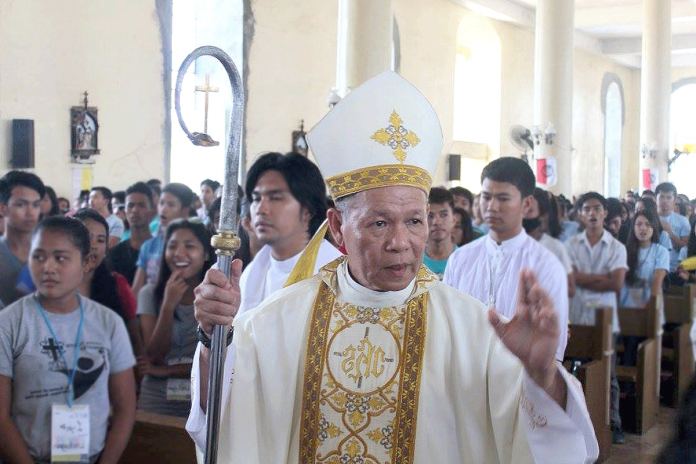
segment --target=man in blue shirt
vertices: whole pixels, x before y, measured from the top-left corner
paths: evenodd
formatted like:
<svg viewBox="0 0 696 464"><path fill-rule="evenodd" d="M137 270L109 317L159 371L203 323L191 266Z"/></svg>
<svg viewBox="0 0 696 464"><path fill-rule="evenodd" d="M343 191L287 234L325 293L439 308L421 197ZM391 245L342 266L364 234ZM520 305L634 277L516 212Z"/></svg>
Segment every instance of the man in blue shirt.
<svg viewBox="0 0 696 464"><path fill-rule="evenodd" d="M675 272L679 262L678 256L681 248L687 245L690 232L690 225L687 218L674 212L677 193L677 188L671 183L665 182L658 185L655 191L657 199L658 210L662 227L669 236L673 246L670 252L670 272Z"/></svg>
<svg viewBox="0 0 696 464"><path fill-rule="evenodd" d="M137 268L133 282L133 293L137 296L141 288L147 283L155 283L158 277L162 254L164 246L164 231L171 221L178 219L185 219L190 216L191 206L196 196L190 188L183 184L177 183L170 183L163 188L158 207L158 211L160 222L160 230L157 236L144 242L141 247L137 262Z"/></svg>
<svg viewBox="0 0 696 464"><path fill-rule="evenodd" d="M453 213L454 206L454 197L449 191L443 188L435 187L431 189L429 196L429 208L428 220L429 234L424 257L424 264L442 280L449 256L458 248L454 243L452 236L452 232L455 225L455 221Z"/></svg>

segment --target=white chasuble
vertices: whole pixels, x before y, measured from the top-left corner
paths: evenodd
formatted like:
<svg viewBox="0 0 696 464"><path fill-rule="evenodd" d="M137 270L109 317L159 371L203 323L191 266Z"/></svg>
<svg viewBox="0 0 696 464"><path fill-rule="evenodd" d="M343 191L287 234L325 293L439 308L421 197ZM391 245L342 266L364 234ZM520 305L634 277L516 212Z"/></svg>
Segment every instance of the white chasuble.
<svg viewBox="0 0 696 464"><path fill-rule="evenodd" d="M349 464L388 463L392 464L531 463L589 463L596 459L598 448L582 393L572 384L567 373L561 370L568 386L568 400L565 411L527 376L519 361L501 343L487 320L487 310L480 302L439 282L436 276L422 266L412 284L398 292L375 292L359 285L350 277L345 257L326 265L318 274L273 294L255 310L236 318L233 343L237 358L230 395L221 414L218 464L303 464L324 463Z"/></svg>
<svg viewBox="0 0 696 464"><path fill-rule="evenodd" d="M422 271L419 275L420 291L404 305L379 308L362 307L336 301L334 294L325 283L321 284L314 306L308 343L303 396L303 409L300 444L300 462L336 464L358 462L366 464L397 463L409 464L413 461L420 381L424 343L427 296L424 292L431 274Z"/></svg>

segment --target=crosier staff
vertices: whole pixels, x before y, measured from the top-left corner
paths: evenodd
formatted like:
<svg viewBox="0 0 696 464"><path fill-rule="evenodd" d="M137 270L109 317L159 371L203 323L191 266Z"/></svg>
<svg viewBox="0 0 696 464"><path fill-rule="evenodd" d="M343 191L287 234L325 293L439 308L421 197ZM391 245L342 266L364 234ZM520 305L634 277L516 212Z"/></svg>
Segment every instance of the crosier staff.
<svg viewBox="0 0 696 464"><path fill-rule="evenodd" d="M222 64L230 79L232 90L233 106L225 164L225 172L221 202L219 231L210 241L216 251L218 268L229 279L231 262L235 251L239 248L240 240L236 235L237 217L237 186L240 144L242 131L244 96L243 87L239 72L230 57L221 49L211 46L204 46L196 49L186 57L179 70L175 90L175 108L181 127L193 144L199 146L216 146L220 143L215 141L206 133L190 133L182 118L180 106L180 94L185 73L193 61L202 56L208 55L214 57ZM209 392L207 400L207 435L204 464L215 464L217 460L218 438L217 426L219 421L222 385L221 379L227 346L226 342L230 328L225 326L217 325L213 327L209 375Z"/></svg>

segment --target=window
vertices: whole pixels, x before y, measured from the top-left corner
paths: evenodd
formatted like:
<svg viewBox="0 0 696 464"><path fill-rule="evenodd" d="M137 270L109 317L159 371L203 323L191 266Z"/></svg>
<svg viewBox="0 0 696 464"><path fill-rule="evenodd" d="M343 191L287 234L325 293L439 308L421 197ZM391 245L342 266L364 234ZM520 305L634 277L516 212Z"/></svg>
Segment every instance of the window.
<svg viewBox="0 0 696 464"><path fill-rule="evenodd" d="M696 197L696 185L693 181L693 174L696 170L696 154L692 154L696 149L696 126L694 122L694 108L696 108L696 78L690 78L675 84L671 100L671 126L669 158L674 158L674 149L681 151L689 150L690 154L683 153L671 166L671 170L668 177L670 181L674 183L678 192L686 195L690 198Z"/></svg>
<svg viewBox="0 0 696 464"><path fill-rule="evenodd" d="M606 88L604 113L605 117L604 168L604 193L605 197L621 197L621 168L622 148L623 126L622 122L623 118L623 102L621 90L618 83L612 80Z"/></svg>
<svg viewBox="0 0 696 464"><path fill-rule="evenodd" d="M184 183L197 192L202 179L210 178L222 183L225 163L232 101L229 79L222 65L214 58L208 56L197 59L188 69L181 90L181 112L190 132L204 132L206 117L205 92L201 91L206 85L206 75L210 76L210 87L218 88L208 94L207 133L220 144L215 147L196 147L189 141L180 127L174 107L175 103L174 94L178 70L186 56L199 46L211 44L225 44L221 47L232 59L241 74L243 70L242 56L243 28L243 1L232 1L221 3L213 9L209 0L173 0L172 35L171 143L170 176L172 181ZM221 16L229 19L220 22Z"/></svg>
<svg viewBox="0 0 696 464"><path fill-rule="evenodd" d="M472 142L486 145L488 153L497 157L500 150L501 63L501 42L498 34L487 18L471 13L460 22L457 38L457 51L455 65L453 128L453 138L455 142ZM479 178L480 172L466 173L473 178ZM464 185L469 188L478 187L478 180L475 185ZM468 165L463 158L462 167Z"/></svg>

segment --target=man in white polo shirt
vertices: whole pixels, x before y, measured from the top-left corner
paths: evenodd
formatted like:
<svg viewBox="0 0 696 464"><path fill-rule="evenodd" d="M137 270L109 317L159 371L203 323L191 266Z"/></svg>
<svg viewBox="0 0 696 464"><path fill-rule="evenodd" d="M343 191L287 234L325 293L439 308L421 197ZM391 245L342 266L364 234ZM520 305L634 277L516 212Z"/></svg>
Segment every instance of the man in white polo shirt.
<svg viewBox="0 0 696 464"><path fill-rule="evenodd" d="M482 172L482 188L480 204L485 223L489 228L487 236L461 247L450 256L445 270L444 283L472 296L507 318L512 318L519 298L517 292L520 272L524 269L531 269L538 276L539 282L553 300L561 330L556 356L557 360L562 361L567 341L568 293L566 273L560 261L554 255L526 233L523 227L523 219L531 207L535 185L535 176L528 164L518 158L504 157L491 162Z"/></svg>
<svg viewBox="0 0 696 464"><path fill-rule="evenodd" d="M566 244L573 265L576 288L576 294L571 300L569 316L571 324L594 325L596 308L602 306L613 307L613 319L614 347L619 331L617 307L617 296L621 290L628 267L626 248L604 228L604 220L607 214L605 197L595 192L590 192L581 196L576 204L586 228L584 232L570 238ZM614 443L624 443L625 439L621 428L621 419L619 413L619 386L616 374L616 357L614 354L612 364L611 389L611 424Z"/></svg>

